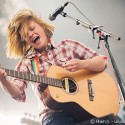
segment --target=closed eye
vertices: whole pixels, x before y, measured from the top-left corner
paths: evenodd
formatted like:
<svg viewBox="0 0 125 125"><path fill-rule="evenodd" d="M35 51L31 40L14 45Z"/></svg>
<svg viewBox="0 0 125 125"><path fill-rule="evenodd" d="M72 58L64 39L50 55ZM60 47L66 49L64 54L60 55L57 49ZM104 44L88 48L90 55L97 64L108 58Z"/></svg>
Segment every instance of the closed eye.
<svg viewBox="0 0 125 125"><path fill-rule="evenodd" d="M32 27L28 30L32 31L36 28L34 27Z"/></svg>

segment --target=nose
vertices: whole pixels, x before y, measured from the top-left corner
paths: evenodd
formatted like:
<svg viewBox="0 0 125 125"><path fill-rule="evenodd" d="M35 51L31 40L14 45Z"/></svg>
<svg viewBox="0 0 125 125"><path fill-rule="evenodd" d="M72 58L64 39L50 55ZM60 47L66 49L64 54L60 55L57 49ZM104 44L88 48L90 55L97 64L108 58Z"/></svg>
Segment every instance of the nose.
<svg viewBox="0 0 125 125"><path fill-rule="evenodd" d="M28 31L27 36L29 39L30 37L30 41L33 35L33 31Z"/></svg>

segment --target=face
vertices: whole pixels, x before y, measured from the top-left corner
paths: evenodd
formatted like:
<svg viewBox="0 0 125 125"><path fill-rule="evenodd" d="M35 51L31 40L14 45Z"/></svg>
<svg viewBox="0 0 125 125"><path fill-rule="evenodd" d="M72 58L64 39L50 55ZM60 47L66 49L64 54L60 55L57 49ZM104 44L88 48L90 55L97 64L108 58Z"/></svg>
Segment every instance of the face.
<svg viewBox="0 0 125 125"><path fill-rule="evenodd" d="M27 37L24 39L29 45L38 50L41 52L43 52L47 45L48 41L47 42L47 37L44 31L44 30L40 25L33 21L31 21L29 25L27 33Z"/></svg>

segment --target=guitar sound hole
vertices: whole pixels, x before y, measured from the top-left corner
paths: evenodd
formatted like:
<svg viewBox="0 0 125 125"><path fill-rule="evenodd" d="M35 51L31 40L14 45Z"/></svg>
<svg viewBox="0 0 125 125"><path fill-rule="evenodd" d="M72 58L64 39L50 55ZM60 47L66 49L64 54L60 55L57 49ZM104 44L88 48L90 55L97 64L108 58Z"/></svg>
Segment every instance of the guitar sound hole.
<svg viewBox="0 0 125 125"><path fill-rule="evenodd" d="M72 93L76 92L77 88L76 83L75 85L75 81L70 78L63 78L62 81L62 86L65 91L69 93Z"/></svg>

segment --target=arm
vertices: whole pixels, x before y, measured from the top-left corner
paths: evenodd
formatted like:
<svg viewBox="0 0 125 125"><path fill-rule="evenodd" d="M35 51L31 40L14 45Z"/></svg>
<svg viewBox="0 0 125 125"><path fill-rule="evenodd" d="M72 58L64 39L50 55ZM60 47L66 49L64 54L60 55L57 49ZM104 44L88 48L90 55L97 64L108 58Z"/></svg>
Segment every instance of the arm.
<svg viewBox="0 0 125 125"><path fill-rule="evenodd" d="M14 83L10 81L8 81L6 77L7 77L7 75L5 71L6 70L0 69L0 76L1 86L5 92L6 92L13 97L16 97L20 95L21 91L18 86Z"/></svg>
<svg viewBox="0 0 125 125"><path fill-rule="evenodd" d="M97 53L93 50L82 43L77 41L71 41L73 40L68 41L67 39L66 44L68 45L69 43L69 47L72 52L74 56L74 59L71 60L66 62L66 63L63 67L68 70L71 71L76 71L82 69L90 70L91 71L95 71L99 72L104 70L106 68L107 64L106 60L103 58L105 57Z"/></svg>
<svg viewBox="0 0 125 125"><path fill-rule="evenodd" d="M82 60L78 59L74 59L67 62L63 67L68 70L71 71L76 71L82 69L90 70L91 71L95 71L99 72L104 70L106 68L107 64L105 60L104 60L102 56L96 56L91 59Z"/></svg>

